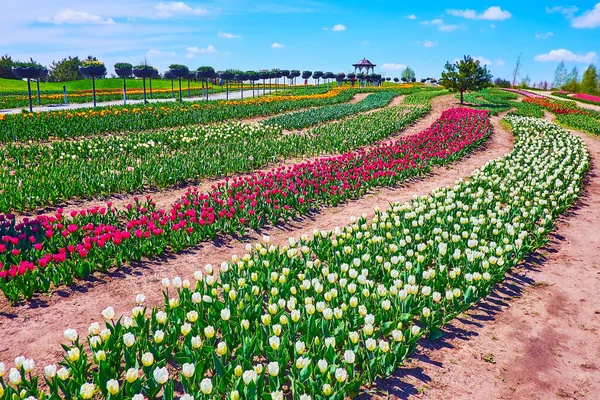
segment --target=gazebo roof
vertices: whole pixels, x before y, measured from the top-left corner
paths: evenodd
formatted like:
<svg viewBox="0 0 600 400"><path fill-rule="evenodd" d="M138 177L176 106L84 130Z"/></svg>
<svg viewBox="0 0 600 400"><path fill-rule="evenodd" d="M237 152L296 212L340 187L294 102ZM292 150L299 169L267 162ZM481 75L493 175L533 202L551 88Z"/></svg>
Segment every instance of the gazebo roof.
<svg viewBox="0 0 600 400"><path fill-rule="evenodd" d="M372 67L376 66L376 64L372 64L368 59L364 58L363 59L358 62L358 63L352 65L356 67L361 66L365 66Z"/></svg>

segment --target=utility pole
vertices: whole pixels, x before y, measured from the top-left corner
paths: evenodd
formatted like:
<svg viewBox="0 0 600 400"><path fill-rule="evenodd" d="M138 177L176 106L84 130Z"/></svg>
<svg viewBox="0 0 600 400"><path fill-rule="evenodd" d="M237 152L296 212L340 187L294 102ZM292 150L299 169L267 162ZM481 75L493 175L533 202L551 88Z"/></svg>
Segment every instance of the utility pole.
<svg viewBox="0 0 600 400"><path fill-rule="evenodd" d="M516 85L517 80L520 76L521 60L522 54L519 54L517 61L516 66L513 72L513 76L512 85L514 88Z"/></svg>

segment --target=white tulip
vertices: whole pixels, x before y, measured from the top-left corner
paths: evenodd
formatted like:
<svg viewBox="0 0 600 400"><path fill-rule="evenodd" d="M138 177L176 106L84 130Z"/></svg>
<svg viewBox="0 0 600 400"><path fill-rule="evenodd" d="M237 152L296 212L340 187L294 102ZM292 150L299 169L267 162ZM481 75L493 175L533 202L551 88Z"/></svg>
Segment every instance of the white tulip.
<svg viewBox="0 0 600 400"><path fill-rule="evenodd" d="M77 340L78 336L77 331L74 329L66 329L64 332L64 338L71 342L75 342Z"/></svg>
<svg viewBox="0 0 600 400"><path fill-rule="evenodd" d="M115 314L114 308L109 306L102 311L102 315L105 319L106 320L111 320L114 318Z"/></svg>
<svg viewBox="0 0 600 400"><path fill-rule="evenodd" d="M200 386L200 390L201 390L203 394L209 394L211 393L213 389L213 385L211 379L209 378L205 378L201 381Z"/></svg>
<svg viewBox="0 0 600 400"><path fill-rule="evenodd" d="M163 367L164 368L157 367L153 372L153 376L155 380L158 384L163 385L167 382L169 378L169 374L167 368Z"/></svg>

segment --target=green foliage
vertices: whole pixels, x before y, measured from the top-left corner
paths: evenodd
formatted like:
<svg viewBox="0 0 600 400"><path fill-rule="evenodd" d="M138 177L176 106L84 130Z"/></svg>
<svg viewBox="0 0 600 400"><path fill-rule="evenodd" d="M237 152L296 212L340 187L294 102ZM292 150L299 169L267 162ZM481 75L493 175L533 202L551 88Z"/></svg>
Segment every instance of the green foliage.
<svg viewBox="0 0 600 400"><path fill-rule="evenodd" d="M448 90L460 93L461 104L464 104L463 96L465 92L480 90L490 85L492 77L486 66L481 66L479 61L469 56L464 56L464 59L458 61L453 64L448 62L445 66L445 70L439 83Z"/></svg>
<svg viewBox="0 0 600 400"><path fill-rule="evenodd" d="M77 141L59 140L52 143L23 144L13 143L0 149L0 179L7 190L0 200L0 211L31 209L40 206L60 203L76 197L82 198L170 186L208 177L222 177L232 173L248 172L288 158L346 152L362 146L373 144L408 126L431 109L427 103L419 107L398 106L315 127L306 134L282 135L281 127L230 122L218 125L183 127L155 131L131 132L126 135L102 135ZM21 160L37 160L25 166ZM17 174L10 175L9 170L16 170Z"/></svg>
<svg viewBox="0 0 600 400"><path fill-rule="evenodd" d="M83 78L82 74L79 72L79 68L82 64L82 62L77 56L73 57L69 56L59 61L54 61L50 66L50 71L48 77L48 81L58 82L62 82L69 81L78 80Z"/></svg>
<svg viewBox="0 0 600 400"><path fill-rule="evenodd" d="M583 130L591 133L595 135L600 135L600 120L593 117L589 115L575 114L556 114L556 118L558 122L569 127L579 130Z"/></svg>
<svg viewBox="0 0 600 400"><path fill-rule="evenodd" d="M11 79L17 79L15 75L13 73L11 68L14 66L14 62L12 59L12 57L7 54L0 57L0 78Z"/></svg>
<svg viewBox="0 0 600 400"><path fill-rule="evenodd" d="M135 66L134 69L143 70L151 70L155 69L154 67L146 63L147 64L140 64Z"/></svg>
<svg viewBox="0 0 600 400"><path fill-rule="evenodd" d="M100 61L96 60L93 60L87 59L83 61L82 60L81 66L86 67L95 66L93 67L100 66L104 66L104 63Z"/></svg>
<svg viewBox="0 0 600 400"><path fill-rule="evenodd" d="M180 64L172 64L167 67L171 70L183 70L188 72L186 73L189 73L189 69L187 66Z"/></svg>
<svg viewBox="0 0 600 400"><path fill-rule="evenodd" d="M580 85L580 91L584 93L591 94L597 94L599 91L599 80L597 68L594 64L590 64L584 73Z"/></svg>
<svg viewBox="0 0 600 400"><path fill-rule="evenodd" d="M25 62L17 61L13 62L13 67L23 67L28 68L26 67L33 68L43 68L43 66L39 63L38 62L33 60L34 59L30 59L30 61Z"/></svg>
<svg viewBox="0 0 600 400"><path fill-rule="evenodd" d="M130 132L169 127L217 122L228 120L270 115L287 111L342 102L345 97L340 93L333 97L282 100L255 104L251 102L243 102L234 105L225 101L170 103L163 103L157 108L141 108L137 105L132 105L103 108L108 111L105 116L98 115L98 109L86 108L77 109L77 113L65 112L49 112L24 116L16 114L7 115L0 131L0 142L47 139L51 137L63 138L87 136L109 132ZM64 114L71 114L68 118Z"/></svg>
<svg viewBox="0 0 600 400"><path fill-rule="evenodd" d="M498 78L494 80L494 85L501 88L508 88L511 86L511 82L505 79L499 78Z"/></svg>
<svg viewBox="0 0 600 400"><path fill-rule="evenodd" d="M287 129L299 129L327 121L339 119L361 112L386 106L390 102L392 98L402 93L400 92L385 91L371 94L361 101L357 103L346 103L334 105L330 105L318 108L272 117L262 122L266 125L275 125ZM347 90L348 96L348 100L352 97L353 93ZM410 93L410 90L405 91Z"/></svg>
<svg viewBox="0 0 600 400"><path fill-rule="evenodd" d="M132 64L124 62L119 62L115 64L114 63L114 68L117 69L129 69L133 68Z"/></svg>
<svg viewBox="0 0 600 400"><path fill-rule="evenodd" d="M555 75L553 85L554 88L561 88L566 84L568 80L568 76L565 64L564 62L560 62L557 67L555 71Z"/></svg>
<svg viewBox="0 0 600 400"><path fill-rule="evenodd" d="M413 69L407 66L402 72L401 75L402 80L406 82L413 82L413 79L417 78Z"/></svg>

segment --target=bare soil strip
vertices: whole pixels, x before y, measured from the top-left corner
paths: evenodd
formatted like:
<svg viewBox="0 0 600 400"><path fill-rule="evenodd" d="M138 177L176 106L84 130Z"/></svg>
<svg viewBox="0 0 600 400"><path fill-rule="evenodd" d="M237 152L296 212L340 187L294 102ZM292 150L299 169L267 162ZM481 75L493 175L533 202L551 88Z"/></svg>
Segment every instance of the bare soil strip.
<svg viewBox="0 0 600 400"><path fill-rule="evenodd" d="M312 234L314 229L327 229L348 224L350 215L373 214L374 207L386 208L392 201L408 201L414 194L426 194L436 187L454 184L457 179L464 178L491 159L500 157L511 151L513 144L512 135L499 127L499 117L493 117L494 131L487 144L479 150L449 166L436 168L427 177L411 180L402 186L377 190L362 198L334 208L327 208L297 221L251 233L243 238L228 238L203 244L178 255L169 255L160 259L138 263L130 268L123 268L110 274L96 274L93 279L71 288L64 288L49 295L44 295L24 306L12 307L3 299L0 306L0 360L9 361L20 355L26 355L36 360L36 368L41 369L48 364L58 362L62 354L60 346L64 329L73 328L84 334L91 322L102 320L100 313L106 306L113 306L118 314L129 313L137 293L144 293L149 305L162 304L161 285L160 280L164 277L174 277L191 278L194 272L208 263L216 265L230 258L232 254L243 254L245 244L259 240L263 234L270 235L272 243L283 243L289 236L299 237L302 233ZM456 105L453 96L446 96L434 101L434 111L407 130L405 134L421 131L430 125L445 109Z"/></svg>
<svg viewBox="0 0 600 400"><path fill-rule="evenodd" d="M364 393L361 398L403 399L408 398L449 399L597 399L600 387L600 200L600 138L581 132L569 130L586 141L592 162L584 194L574 208L560 219L548 245L530 257L527 263L509 274L507 280L473 310L465 313L446 327L443 338L436 342L423 341L412 361L389 379L377 383L372 392ZM546 119L554 120L554 116L546 112Z"/></svg>

